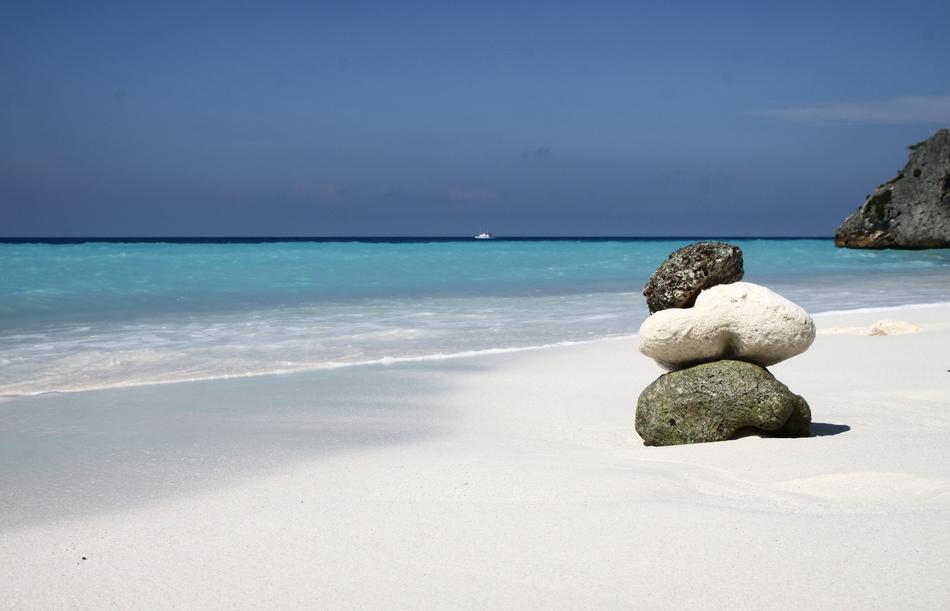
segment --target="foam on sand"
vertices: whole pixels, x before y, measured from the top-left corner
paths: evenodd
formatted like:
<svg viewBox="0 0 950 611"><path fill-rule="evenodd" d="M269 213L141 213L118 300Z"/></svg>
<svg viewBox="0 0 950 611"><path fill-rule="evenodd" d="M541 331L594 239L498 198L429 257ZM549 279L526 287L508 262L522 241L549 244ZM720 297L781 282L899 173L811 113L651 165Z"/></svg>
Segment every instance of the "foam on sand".
<svg viewBox="0 0 950 611"><path fill-rule="evenodd" d="M921 327L905 321L888 319L879 321L873 325L868 330L868 335L876 336L899 335L909 333L915 333L920 331Z"/></svg>

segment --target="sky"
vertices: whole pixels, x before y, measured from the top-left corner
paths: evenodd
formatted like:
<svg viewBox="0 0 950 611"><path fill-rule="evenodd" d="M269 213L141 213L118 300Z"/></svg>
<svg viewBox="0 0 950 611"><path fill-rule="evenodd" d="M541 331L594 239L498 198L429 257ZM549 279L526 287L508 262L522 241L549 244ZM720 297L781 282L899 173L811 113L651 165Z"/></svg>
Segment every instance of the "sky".
<svg viewBox="0 0 950 611"><path fill-rule="evenodd" d="M406 2L148 2L5 2L0 33L0 236L465 236L484 230L508 236L829 236L875 186L893 177L907 160L907 146L950 124L950 1L927 2L532 2L422 3Z"/></svg>

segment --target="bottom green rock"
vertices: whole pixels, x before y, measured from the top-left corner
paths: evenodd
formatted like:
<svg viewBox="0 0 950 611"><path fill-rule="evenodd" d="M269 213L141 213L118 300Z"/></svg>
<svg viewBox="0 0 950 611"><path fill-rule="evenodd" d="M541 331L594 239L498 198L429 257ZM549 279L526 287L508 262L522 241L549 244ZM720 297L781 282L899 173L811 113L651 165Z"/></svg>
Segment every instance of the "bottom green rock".
<svg viewBox="0 0 950 611"><path fill-rule="evenodd" d="M810 434L811 413L808 405L803 398L793 393L764 368L744 361L722 360L667 373L650 384L640 395L636 415L636 429L647 445L671 445L729 440L750 434L759 434L776 437L804 437Z"/></svg>

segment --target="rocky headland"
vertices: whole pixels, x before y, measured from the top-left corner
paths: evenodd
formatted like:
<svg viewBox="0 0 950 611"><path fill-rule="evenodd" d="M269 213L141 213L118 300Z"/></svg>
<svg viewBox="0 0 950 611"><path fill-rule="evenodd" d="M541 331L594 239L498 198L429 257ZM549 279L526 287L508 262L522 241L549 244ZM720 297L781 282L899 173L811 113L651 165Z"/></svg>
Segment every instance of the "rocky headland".
<svg viewBox="0 0 950 611"><path fill-rule="evenodd" d="M892 248L915 249L950 247L950 129L940 129L931 138L910 147L910 157L908 162L895 178L879 186L866 198L865 202L838 227L835 236L835 245L841 247L879 249Z"/></svg>

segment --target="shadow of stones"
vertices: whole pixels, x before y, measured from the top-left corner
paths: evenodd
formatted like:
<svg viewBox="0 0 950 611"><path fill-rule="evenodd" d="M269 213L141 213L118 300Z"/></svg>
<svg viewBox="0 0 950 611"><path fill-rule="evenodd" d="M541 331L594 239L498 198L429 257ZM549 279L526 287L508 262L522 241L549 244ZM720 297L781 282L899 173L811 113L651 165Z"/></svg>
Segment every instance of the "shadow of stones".
<svg viewBox="0 0 950 611"><path fill-rule="evenodd" d="M844 424L822 423L812 422L810 426L811 434L812 437L832 436L841 434L851 430L851 426Z"/></svg>
<svg viewBox="0 0 950 611"><path fill-rule="evenodd" d="M159 501L234 484L294 464L372 448L411 444L440 435L452 424L444 406L455 379L433 364L388 365L373 365L287 374L145 386L24 397L5 403L0 418L0 533L13 528L142 507Z"/></svg>

